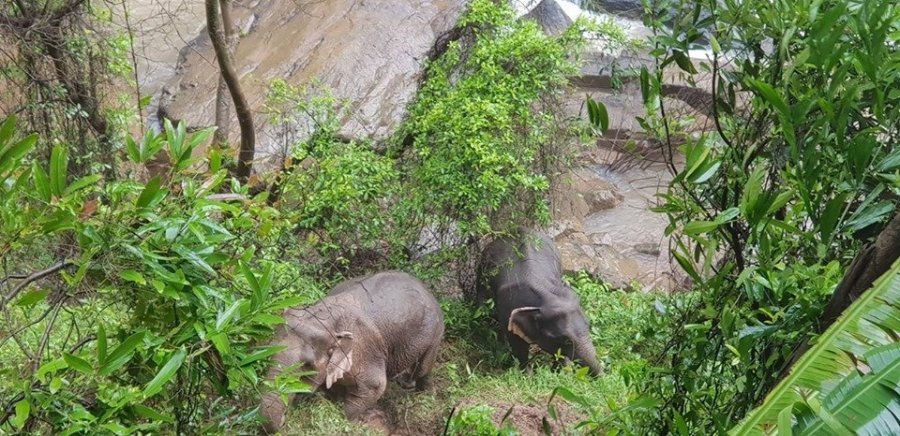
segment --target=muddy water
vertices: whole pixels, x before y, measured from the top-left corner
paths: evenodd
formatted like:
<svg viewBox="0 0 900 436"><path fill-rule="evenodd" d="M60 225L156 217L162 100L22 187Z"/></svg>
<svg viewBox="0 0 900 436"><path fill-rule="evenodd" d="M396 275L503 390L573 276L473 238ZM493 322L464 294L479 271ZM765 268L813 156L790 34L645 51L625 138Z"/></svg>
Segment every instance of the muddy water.
<svg viewBox="0 0 900 436"><path fill-rule="evenodd" d="M672 269L668 257L668 241L664 234L667 221L664 215L649 210L657 205L658 200L654 195L664 190L671 178L670 174L662 164L654 164L644 168L633 168L614 170L608 165L599 165L592 168L603 179L615 185L619 193L624 197L624 201L615 208L600 211L587 217L583 224L585 233L600 233L606 235L606 241L622 255L636 261L640 269L638 280L649 285L663 285Z"/></svg>

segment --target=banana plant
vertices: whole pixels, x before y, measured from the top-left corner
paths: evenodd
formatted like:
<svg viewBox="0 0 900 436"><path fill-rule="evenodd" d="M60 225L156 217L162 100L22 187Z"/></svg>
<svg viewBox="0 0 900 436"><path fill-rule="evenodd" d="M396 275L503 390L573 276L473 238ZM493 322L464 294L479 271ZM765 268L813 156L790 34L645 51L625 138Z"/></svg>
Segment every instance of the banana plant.
<svg viewBox="0 0 900 436"><path fill-rule="evenodd" d="M790 374L771 391L763 403L728 433L733 435L792 434L805 435L896 434L900 429L900 321L900 259L875 284L847 309L838 321L822 334L815 345L805 353L794 366Z"/></svg>

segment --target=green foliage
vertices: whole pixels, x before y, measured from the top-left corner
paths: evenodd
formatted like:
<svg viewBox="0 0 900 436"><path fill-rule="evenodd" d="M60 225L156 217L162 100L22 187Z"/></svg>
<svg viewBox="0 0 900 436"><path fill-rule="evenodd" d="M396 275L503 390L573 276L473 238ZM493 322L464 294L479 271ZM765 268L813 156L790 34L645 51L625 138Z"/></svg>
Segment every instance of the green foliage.
<svg viewBox="0 0 900 436"><path fill-rule="evenodd" d="M729 433L736 434L768 434L774 430L779 434L887 434L900 427L900 419L891 410L900 398L897 387L900 382L900 345L886 332L897 331L900 309L893 304L900 300L900 259L880 279L845 311L841 318L829 327L809 350L792 366L791 371L766 398L765 402Z"/></svg>
<svg viewBox="0 0 900 436"><path fill-rule="evenodd" d="M283 205L290 208L300 229L313 230L320 228L322 240L323 248L372 248L384 237L390 223L386 207L393 199L398 176L392 161L373 152L364 145L333 142L318 149L310 158L304 172L295 174L286 185L283 196Z"/></svg>
<svg viewBox="0 0 900 436"><path fill-rule="evenodd" d="M558 38L547 37L534 22L516 20L509 5L486 0L473 1L460 23L466 30L463 38L450 44L446 52L428 66L426 80L410 110L410 115L399 136L400 146L411 145L408 150L395 147L395 152L404 152L409 175L403 186L411 186L411 199L402 210L409 219L445 230L454 222L462 239L528 221L549 219L543 195L548 187L547 172L554 155L552 135L558 127L544 104L566 84L566 75L575 72L575 65L570 59L584 42L580 34L584 23L578 23Z"/></svg>
<svg viewBox="0 0 900 436"><path fill-rule="evenodd" d="M308 86L293 86L279 79L270 84L266 102L266 110L278 133L283 151L283 166L274 183L278 186L278 207L285 219L296 224L295 230L305 238L306 248L314 249L322 258L323 263L352 268L361 272L379 265L384 266L397 248L403 247L390 209L398 202L399 176L395 161L376 153L369 144L342 140L338 135L343 104L332 95L330 91L316 82ZM359 262L366 255L377 258L370 262Z"/></svg>
<svg viewBox="0 0 900 436"><path fill-rule="evenodd" d="M0 257L4 277L12 277L14 271L44 269L26 260L36 245L45 245L44 251L61 255L59 279L30 283L23 279L3 297L5 328L14 333L0 343L0 356L4 356L3 380L4 404L16 404L16 415L0 423L6 429L76 433L212 430L229 431L228 426L253 424L239 413L218 421L210 419L229 407L212 399L242 392L255 392L261 385L258 373L275 350L257 345L271 336L272 327L282 322L280 311L307 300L283 291L317 292L296 277L276 279L274 272L284 270L274 262L261 262L254 256L277 227L285 226L276 210L254 200L239 206L212 198L225 189L226 172L203 175L190 172L193 149L210 135L209 130L189 137L182 126L167 125L167 140L150 134L140 147L130 147L129 156L140 162L165 149L173 166L166 183L157 177L148 182L105 180L91 176L67 183L67 147L55 146L47 170L37 161L11 159L0 186L2 218ZM10 119L2 128L4 154L12 131ZM34 143L32 136L13 143L12 151ZM232 191L245 195L244 188L232 182Z"/></svg>
<svg viewBox="0 0 900 436"><path fill-rule="evenodd" d="M278 137L277 142L284 159L293 157L302 160L306 154L313 154L319 146L328 146L336 139L335 137L340 128L340 118L346 115L346 102L340 102L327 87L315 80L308 85L298 86L292 85L281 79L275 79L270 82L263 110L274 128Z"/></svg>
<svg viewBox="0 0 900 436"><path fill-rule="evenodd" d="M517 434L515 430L507 423L504 423L499 427L494 424L492 420L494 409L486 405L475 405L458 410L450 420L447 434L452 435L504 436L513 436Z"/></svg>
<svg viewBox="0 0 900 436"><path fill-rule="evenodd" d="M641 71L641 89L649 114L640 120L647 132L658 136L671 157L679 143L684 158L659 210L669 218L667 233L673 237L673 256L694 282L696 292L669 312L677 327L659 359L665 363L637 388L667 402L652 412L644 432L710 433L726 431L765 396L792 355L796 345L812 337L823 307L860 244L876 234L895 208L899 192L897 160L900 118L900 93L893 90L900 79L898 43L900 10L894 2L878 0L839 2L806 1L788 2L755 2L753 14L747 14L746 5L730 2L661 1L646 4L653 11L644 19L654 31L653 50L659 69ZM691 83L697 74L712 74L715 131L692 136L681 129L690 120L665 114L666 99L660 97L666 69L677 69ZM685 55L698 46L701 35L708 38L714 54L712 62L694 62Z"/></svg>

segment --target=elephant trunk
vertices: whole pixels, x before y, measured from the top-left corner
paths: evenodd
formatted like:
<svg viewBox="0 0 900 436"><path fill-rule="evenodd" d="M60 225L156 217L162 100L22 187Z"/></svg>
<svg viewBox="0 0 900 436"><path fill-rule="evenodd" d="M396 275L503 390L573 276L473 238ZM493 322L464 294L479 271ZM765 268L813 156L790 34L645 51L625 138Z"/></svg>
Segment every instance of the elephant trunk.
<svg viewBox="0 0 900 436"><path fill-rule="evenodd" d="M281 428L285 422L286 405L282 400L277 392L269 392L263 395L260 408L259 413L263 419L263 426L264 434L276 434Z"/></svg>
<svg viewBox="0 0 900 436"><path fill-rule="evenodd" d="M596 356L596 351L589 338L576 342L574 352L576 359L589 368L591 375L598 376L603 372L603 368Z"/></svg>

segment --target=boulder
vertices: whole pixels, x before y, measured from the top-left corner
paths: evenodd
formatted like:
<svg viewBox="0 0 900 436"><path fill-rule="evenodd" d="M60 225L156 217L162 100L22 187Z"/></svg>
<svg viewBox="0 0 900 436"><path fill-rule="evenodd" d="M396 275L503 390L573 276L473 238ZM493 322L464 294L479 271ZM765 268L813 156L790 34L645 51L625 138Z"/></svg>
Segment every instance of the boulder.
<svg viewBox="0 0 900 436"><path fill-rule="evenodd" d="M613 208L622 203L623 197L612 183L603 179L595 172L589 169L581 168L572 171L560 177L559 185L553 189L551 200L555 220L580 221L590 215L600 211Z"/></svg>
<svg viewBox="0 0 900 436"><path fill-rule="evenodd" d="M574 22L573 17L566 13L566 12L557 0L541 0L536 6L523 16L523 18L533 20L539 24L547 35L556 35L563 32Z"/></svg>
<svg viewBox="0 0 900 436"><path fill-rule="evenodd" d="M341 135L350 138L368 138L380 141L387 138L406 114L407 105L415 96L428 55L438 38L453 28L464 8L466 0L441 0L433 2L402 0L387 2L334 0L326 2L257 1L234 6L233 16L242 35L234 53L235 68L255 117L257 132L257 158L274 153L277 135L272 132L262 111L267 87L271 80L278 78L293 84L308 84L317 79L332 90L336 97L349 100L349 115L342 122ZM181 52L176 76L167 83L162 100L171 118L184 120L191 126L201 127L213 125L218 69L206 29ZM238 125L234 122L229 133L233 141L237 140Z"/></svg>
<svg viewBox="0 0 900 436"><path fill-rule="evenodd" d="M630 288L632 280L638 280L641 275L641 268L635 260L623 255L612 246L604 244L596 244L593 240L593 235L586 235L581 233L567 239L563 242L557 244L561 257L564 273L574 273L583 271L600 278L607 283L616 288Z"/></svg>

